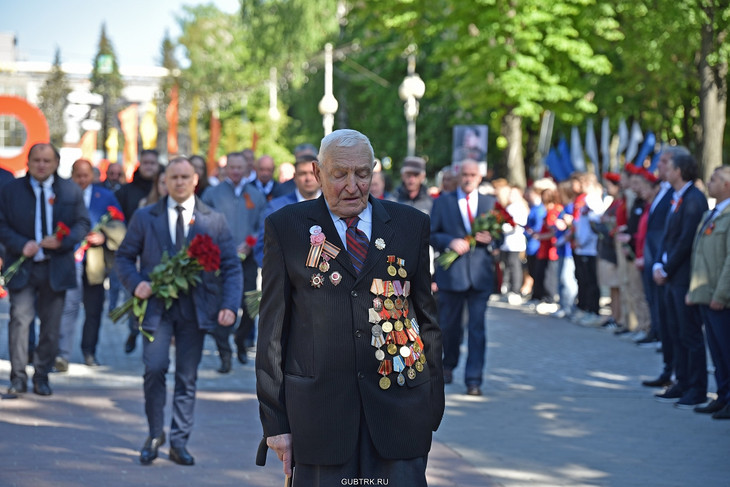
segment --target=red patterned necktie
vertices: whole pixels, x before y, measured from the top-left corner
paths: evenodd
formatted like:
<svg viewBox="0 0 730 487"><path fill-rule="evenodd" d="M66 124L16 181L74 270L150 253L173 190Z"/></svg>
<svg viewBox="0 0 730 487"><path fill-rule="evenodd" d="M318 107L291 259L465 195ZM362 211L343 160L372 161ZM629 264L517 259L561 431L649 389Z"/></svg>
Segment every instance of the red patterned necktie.
<svg viewBox="0 0 730 487"><path fill-rule="evenodd" d="M365 233L357 228L360 217L356 216L354 217L346 218L345 221L347 225L346 240L347 251L350 256L351 261L357 273L359 273L365 261L367 254L367 249L369 245L369 241Z"/></svg>
<svg viewBox="0 0 730 487"><path fill-rule="evenodd" d="M470 195L466 194L466 209L468 217L470 224L473 224L474 220L474 217L472 213L469 200L470 200Z"/></svg>

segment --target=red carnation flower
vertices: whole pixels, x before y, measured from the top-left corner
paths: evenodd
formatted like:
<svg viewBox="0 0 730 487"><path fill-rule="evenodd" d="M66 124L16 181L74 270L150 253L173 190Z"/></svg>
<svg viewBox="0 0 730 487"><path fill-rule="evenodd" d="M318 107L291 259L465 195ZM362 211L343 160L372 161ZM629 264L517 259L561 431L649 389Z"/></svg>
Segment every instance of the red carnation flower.
<svg viewBox="0 0 730 487"><path fill-rule="evenodd" d="M120 210L113 206L107 206L107 211L110 216L112 220L124 221L124 219L125 219L123 214Z"/></svg>
<svg viewBox="0 0 730 487"><path fill-rule="evenodd" d="M252 248L256 245L257 241L257 237L253 235L249 235L245 238L245 242L248 247Z"/></svg>
<svg viewBox="0 0 730 487"><path fill-rule="evenodd" d="M70 235L70 229L67 225L62 222L59 222L56 227L55 232L55 236L57 240L62 241L64 237Z"/></svg>

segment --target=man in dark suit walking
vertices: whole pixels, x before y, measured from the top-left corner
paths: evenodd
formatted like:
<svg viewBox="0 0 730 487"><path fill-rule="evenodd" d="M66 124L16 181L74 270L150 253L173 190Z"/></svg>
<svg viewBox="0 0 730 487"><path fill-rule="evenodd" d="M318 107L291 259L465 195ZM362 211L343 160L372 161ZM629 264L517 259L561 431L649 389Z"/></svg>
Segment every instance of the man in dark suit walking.
<svg viewBox="0 0 730 487"><path fill-rule="evenodd" d="M670 160L660 159L659 165L666 165L661 169L674 191L663 240L653 264L653 277L656 284L665 288L668 311L666 315L669 334L673 343L675 372L677 383L655 397L662 402L672 402L680 409L690 409L707 402L707 372L705 343L699 309L695 306L689 306L685 302L689 287L692 246L697 229L708 206L705 195L693 185L699 171L695 159L689 154L674 155Z"/></svg>
<svg viewBox="0 0 730 487"><path fill-rule="evenodd" d="M494 208L495 200L494 196L480 195L477 189L482 180L476 161L467 160L462 163L460 174L460 185L456 192L448 193L435 200L431 216L431 244L436 251L443 252L449 249L461 254L447 270L437 265L434 278L439 290L439 321L443 334L444 356L444 377L447 384L453 380L452 371L458 364L463 333L461 325L462 310L466 301L468 308L468 351L465 373L466 392L470 395L480 395L486 355L486 320L487 302L495 287L495 263L492 253L492 235L488 232L479 232L475 234L476 245L472 250L466 237L471 235L471 226L477 216L487 213Z"/></svg>
<svg viewBox="0 0 730 487"><path fill-rule="evenodd" d="M285 475L292 475L292 461L296 460L295 485L318 486L342 485L347 479L381 479L391 485L426 486L426 463L433 432L441 421L444 405L440 331L436 322L435 305L430 289L428 217L413 208L368 197L374 162L372 146L366 136L354 130L338 130L323 138L314 171L322 187L322 198L286 206L266 219L262 295L256 368L261 420L267 443L283 462Z"/></svg>
<svg viewBox="0 0 730 487"><path fill-rule="evenodd" d="M165 443L163 411L166 399L165 375L169 366L169 349L173 336L175 340L175 383L170 434L170 459L181 465L194 465L194 458L185 448L192 429L197 373L206 332L215 328L216 324L229 327L234 323L239 306L242 289L242 274L234 243L223 215L212 210L194 195L198 177L193 166L187 158L179 157L169 162L166 172L166 184L170 195L156 204L138 210L129 224L128 232L117 253L116 264L120 281L136 297L149 300L141 328L153 336L153 340L143 339L145 409L149 428L149 435L140 453L141 464L149 464L157 457L159 446ZM174 255L196 235L209 235L220 250L220 272L201 272L201 282L189 292L180 291L180 295L166 311L163 301L153 295L149 275L155 266L160 263L163 253ZM139 256L140 268L135 267Z"/></svg>
<svg viewBox="0 0 730 487"><path fill-rule="evenodd" d="M7 267L22 257L26 259L8 285L11 307L9 329L9 347L11 366L9 394L27 392L28 335L30 326L36 315L40 318L40 336L33 356L34 374L33 378L34 392L40 395L52 395L48 375L53 365L58 346L60 321L66 290L76 287L73 250L90 229L89 219L80 189L73 182L59 177L56 173L59 163L59 154L51 144L43 143L31 146L28 155L28 175L5 184L0 195L0 236L7 252ZM69 228L70 234L60 239L53 232L61 222Z"/></svg>

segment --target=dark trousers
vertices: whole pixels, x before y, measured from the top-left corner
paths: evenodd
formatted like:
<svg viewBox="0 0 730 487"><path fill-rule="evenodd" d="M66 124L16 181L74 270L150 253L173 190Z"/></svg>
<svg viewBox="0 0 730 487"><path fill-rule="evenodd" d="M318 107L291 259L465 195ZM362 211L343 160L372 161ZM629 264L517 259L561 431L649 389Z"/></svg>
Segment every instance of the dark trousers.
<svg viewBox="0 0 730 487"><path fill-rule="evenodd" d="M147 338L143 338L143 361L145 366L144 381L145 410L149 428L149 435L155 437L160 435L164 428L164 408L166 400L166 383L165 376L169 367L169 350L172 337L175 336L175 381L172 410L172 420L170 432L170 444L175 447L185 447L193 426L197 371L201 359L205 332L199 329L195 317L195 312L191 297L182 295L163 315L157 328L154 332L154 341L150 342Z"/></svg>
<svg viewBox="0 0 730 487"><path fill-rule="evenodd" d="M234 340L238 350L245 352L247 338L253 341L254 331L254 318L249 315L245 302L245 293L256 289L256 284L258 272L258 267L254 259L251 255L242 261L243 281L243 293L241 300L242 315L238 327L235 329ZM229 356L233 353L229 340L233 327L224 327L216 324L216 328L210 333L215 340L219 355L224 356Z"/></svg>
<svg viewBox="0 0 730 487"><path fill-rule="evenodd" d="M574 255L575 269L575 274L578 285L578 295L577 308L587 312L597 314L599 310L599 305L600 291L598 286L596 256Z"/></svg>
<svg viewBox="0 0 730 487"><path fill-rule="evenodd" d="M689 286L669 284L665 286L667 290L667 320L670 334L674 344L674 357L675 373L679 387L688 398L705 400L707 391L707 370L705 345L701 319L699 310L697 306L687 306L684 301Z"/></svg>
<svg viewBox="0 0 730 487"><path fill-rule="evenodd" d="M482 382L482 377L486 359L486 319L487 303L491 292L471 289L466 291L458 292L439 290L439 321L442 332L443 348L444 353L443 362L443 368L453 370L458 365L461 343L463 338L462 319L462 310L466 301L468 308L468 329L467 358L465 372L465 385L470 386L479 386Z"/></svg>
<svg viewBox="0 0 730 487"><path fill-rule="evenodd" d="M674 370L674 341L669 329L667 317L667 286L657 286L653 279L651 267L644 269L643 273L647 299L648 299L651 319L651 326L650 333L659 338L662 344L662 355L664 366L661 377L668 380L672 377Z"/></svg>
<svg viewBox="0 0 730 487"><path fill-rule="evenodd" d="M104 298L105 292L103 284L90 285L84 272L83 281L83 301L85 317L82 334L81 349L84 356L91 355L95 356L99 337L99 333L104 303Z"/></svg>
<svg viewBox="0 0 730 487"><path fill-rule="evenodd" d="M519 294L523 283L523 265L520 256L520 252L502 251L500 255L504 266L504 272L503 283L505 283L507 287L507 292Z"/></svg>
<svg viewBox="0 0 730 487"><path fill-rule="evenodd" d="M717 385L717 391L718 399L726 403L730 403L730 308L725 308L718 311L710 309L708 305L699 305L701 315L704 323L708 346L715 368L715 378Z"/></svg>
<svg viewBox="0 0 730 487"><path fill-rule="evenodd" d="M34 371L33 382L48 382L48 375L54 362L58 348L60 322L63 306L65 291L58 292L51 289L49 279L49 266L47 261L33 264L28 283L25 287L17 291L10 291L9 349L11 366L10 380L19 379L23 381L27 381L26 367L28 362L29 329L37 314L40 320L40 332L33 356Z"/></svg>
<svg viewBox="0 0 730 487"><path fill-rule="evenodd" d="M382 458L375 449L364 416L364 412L361 410L357 444L353 455L344 465L324 466L296 463L294 471L293 484L297 486L318 487L331 487L345 485L381 485L419 487L426 487L426 474L427 456L408 459L393 460Z"/></svg>

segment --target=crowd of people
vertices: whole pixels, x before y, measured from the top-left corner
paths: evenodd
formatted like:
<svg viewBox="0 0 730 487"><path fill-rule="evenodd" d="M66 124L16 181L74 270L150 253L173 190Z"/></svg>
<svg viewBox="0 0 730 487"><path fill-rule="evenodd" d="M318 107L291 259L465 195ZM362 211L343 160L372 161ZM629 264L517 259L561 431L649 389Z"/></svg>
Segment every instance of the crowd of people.
<svg viewBox="0 0 730 487"><path fill-rule="evenodd" d="M102 182L91 161L80 159L73 164L70 181L58 176L59 154L51 144L37 144L28 151L28 175L17 179L0 171L0 259L10 295L9 349L11 366L9 395L28 392L27 365L33 364L33 393L51 395L50 372L65 373L78 343L87 367L104 363L97 351L105 300L107 312L132 299L147 303L153 296L152 270L204 233L220 251L219 271L176 298L152 300L141 313L129 313L125 353L133 353L143 334L144 392L149 434L140 453L141 464L152 463L167 438L164 431L165 380L173 338L177 357L169 458L183 466L195 463L186 446L191 431L196 377L206 334L215 339L222 374L231 373L234 360L246 364L256 348L258 388L265 435L291 475L290 455L299 457L301 479L343 473L327 468L353 445L312 441L311 414L322 409L317 401L341 399L344 388L358 389L345 372L367 366L366 356L373 352L381 366L359 372L356 379L375 383L370 400L361 395L354 415L338 427L356 429L375 451L360 452L360 463L371 465L373 458L421 455L443 414L443 384L453 382L466 329L467 343L463 382L468 395L481 396L487 351L487 308L491 297L584 326L600 328L662 354L663 368L656 379L644 381L646 387L665 387L655 398L720 419L730 419L730 187L730 166L717 167L703 192L695 159L682 146L664 149L655 172L627 163L620 173L575 173L565 182L542 177L523 189L500 179L486 181L480 163L466 159L439 172L436 187L427 187L425 158L410 156L401 161L399 182L394 189L365 136L354 131L336 131L319 149L309 143L295 147L293 164L276 165L272 157L248 149L228 154L215 174L209 174L203 156L177 157L163 165L156 150L143 150L131 181L126 182L121 164L108 164ZM394 398L435 403L432 415L411 421L419 441L393 450L383 444L389 428L372 429L373 412ZM323 370L311 354L335 340L343 330L313 323L346 320L353 320L355 350L332 355ZM717 397L708 401L706 343L714 363ZM396 477L425 469L425 461L398 463ZM261 290L259 331L246 298ZM431 382L429 395L401 394L425 382ZM297 412L286 408L285 395L295 395L303 406ZM485 215L500 215L498 230L485 228ZM80 343L75 334L82 304L84 316ZM301 225L306 238L303 244L293 240ZM327 385L307 380L332 375ZM365 329L354 316L363 310ZM334 430L321 437L326 442L337 435Z"/></svg>

